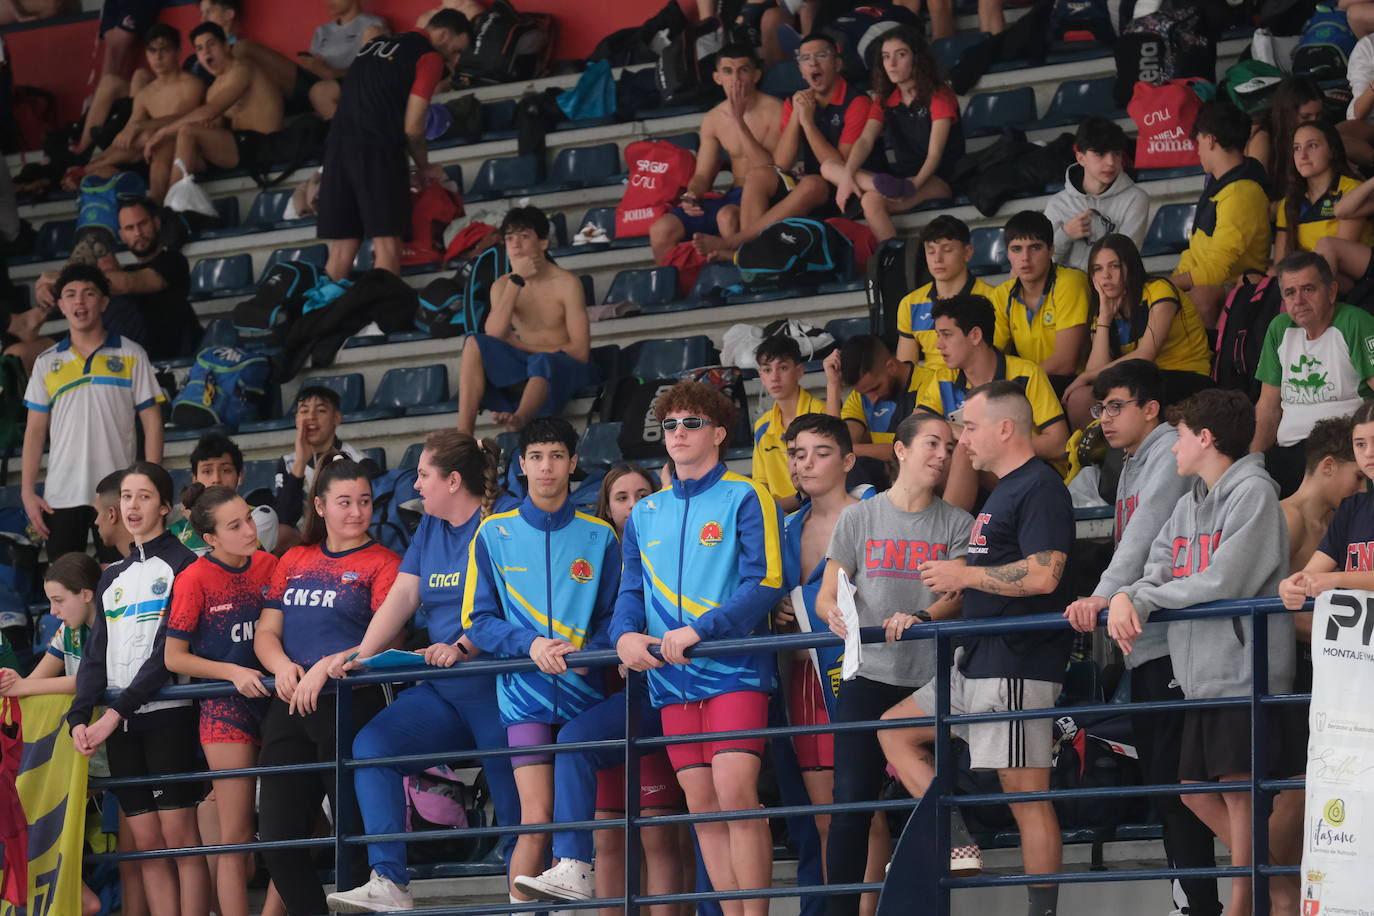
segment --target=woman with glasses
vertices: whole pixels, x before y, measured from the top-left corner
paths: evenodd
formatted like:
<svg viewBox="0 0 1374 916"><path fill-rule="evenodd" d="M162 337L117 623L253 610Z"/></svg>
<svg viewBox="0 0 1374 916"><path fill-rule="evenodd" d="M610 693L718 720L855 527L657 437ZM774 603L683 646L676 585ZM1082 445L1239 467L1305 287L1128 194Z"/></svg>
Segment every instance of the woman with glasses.
<svg viewBox="0 0 1374 916"><path fill-rule="evenodd" d="M1109 234L1094 244L1089 254L1090 301L1094 315L1090 328L1091 348L1085 370L1066 388L1062 400L1072 428L1085 428L1093 415L1093 383L1103 370L1131 358L1153 361L1163 376L1163 405L1167 407L1210 385L1211 352L1203 324L1191 299L1168 279L1148 277L1135 242L1122 234Z"/></svg>

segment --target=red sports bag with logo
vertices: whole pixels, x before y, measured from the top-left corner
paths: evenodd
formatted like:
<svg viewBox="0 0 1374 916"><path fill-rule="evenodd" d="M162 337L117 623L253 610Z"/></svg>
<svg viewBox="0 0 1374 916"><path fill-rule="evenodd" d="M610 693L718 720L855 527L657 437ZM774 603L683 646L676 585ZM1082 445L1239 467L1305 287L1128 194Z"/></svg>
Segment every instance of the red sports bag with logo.
<svg viewBox="0 0 1374 916"><path fill-rule="evenodd" d="M1201 81L1194 79L1174 79L1159 85L1137 81L1127 109L1139 132L1134 163L1136 168L1165 168L1198 165L1199 158L1191 133L1202 104L1193 84Z"/></svg>
<svg viewBox="0 0 1374 916"><path fill-rule="evenodd" d="M624 154L629 173L625 194L616 211L615 235L617 239L647 235L653 222L669 210L685 188L695 169L696 161L693 153L668 141L658 140L644 140L628 144Z"/></svg>

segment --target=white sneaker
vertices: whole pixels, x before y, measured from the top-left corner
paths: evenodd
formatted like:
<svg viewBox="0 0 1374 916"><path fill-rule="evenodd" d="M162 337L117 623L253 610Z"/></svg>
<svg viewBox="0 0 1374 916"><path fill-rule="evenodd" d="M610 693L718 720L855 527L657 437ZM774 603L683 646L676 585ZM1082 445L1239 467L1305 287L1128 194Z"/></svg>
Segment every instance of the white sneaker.
<svg viewBox="0 0 1374 916"><path fill-rule="evenodd" d="M517 889L536 900L547 901L574 901L591 899L594 895L593 870L591 864L570 858L563 858L539 876L516 876L513 883Z"/></svg>
<svg viewBox="0 0 1374 916"><path fill-rule="evenodd" d="M983 865L980 847L971 843L966 845L953 847L950 852L950 872L952 876L963 877L977 875L982 871Z"/></svg>
<svg viewBox="0 0 1374 916"><path fill-rule="evenodd" d="M327 898L327 904L332 913L372 913L414 909L414 901L406 886L398 885L388 878L373 871L368 883L352 890L330 894Z"/></svg>

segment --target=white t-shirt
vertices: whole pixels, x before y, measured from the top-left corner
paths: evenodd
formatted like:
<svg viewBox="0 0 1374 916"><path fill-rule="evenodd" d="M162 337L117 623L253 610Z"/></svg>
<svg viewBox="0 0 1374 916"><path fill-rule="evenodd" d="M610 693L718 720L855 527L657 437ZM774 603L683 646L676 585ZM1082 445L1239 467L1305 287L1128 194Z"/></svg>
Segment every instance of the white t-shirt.
<svg viewBox="0 0 1374 916"><path fill-rule="evenodd" d="M1374 81L1374 33L1364 37L1357 42L1350 55L1348 64L1347 75L1352 94L1352 100L1347 110L1346 118L1353 121L1356 117L1354 112L1355 101Z"/></svg>
<svg viewBox="0 0 1374 916"><path fill-rule="evenodd" d="M1314 341L1286 314L1277 315L1267 330L1256 379L1279 388L1282 411L1276 442L1282 446L1296 445L1308 436L1316 422L1325 418L1351 415L1371 393L1364 381L1374 375L1374 317L1360 309L1343 304L1338 306L1331 326Z"/></svg>
<svg viewBox="0 0 1374 916"><path fill-rule="evenodd" d="M346 24L341 24L334 18L317 27L312 38L310 53L322 59L332 67L339 70L346 70L361 47L363 32L374 26L386 30L386 21L379 16L368 14L360 14Z"/></svg>
<svg viewBox="0 0 1374 916"><path fill-rule="evenodd" d="M49 414L50 447L43 498L55 509L94 505L95 488L103 477L134 462L136 455L136 425L138 411L165 400L144 348L111 332L102 345L87 358L73 349L69 336L37 357L23 398L28 409Z"/></svg>

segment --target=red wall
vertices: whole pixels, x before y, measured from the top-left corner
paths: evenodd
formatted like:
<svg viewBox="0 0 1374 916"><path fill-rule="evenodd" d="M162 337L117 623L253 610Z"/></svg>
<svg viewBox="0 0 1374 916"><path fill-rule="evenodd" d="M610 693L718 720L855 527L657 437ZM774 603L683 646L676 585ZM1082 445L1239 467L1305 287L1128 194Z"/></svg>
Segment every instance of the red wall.
<svg viewBox="0 0 1374 916"><path fill-rule="evenodd" d="M35 85L57 93L63 120L76 119L91 86L91 74L95 61L96 21L83 22L19 31L4 36L17 85ZM602 37L616 29L639 24L661 8L663 0L515 0L519 9L556 15L559 27L557 58L574 58L588 55ZM308 47L315 27L327 14L320 0L248 0L240 32L290 56ZM411 26L419 14L436 5L437 0L364 0L364 10L386 16L393 29ZM195 5L182 5L165 10L161 18L186 32L200 21ZM696 8L695 0L677 0L689 14Z"/></svg>

